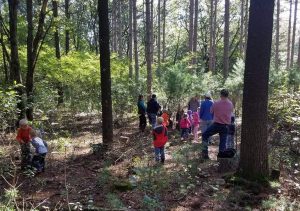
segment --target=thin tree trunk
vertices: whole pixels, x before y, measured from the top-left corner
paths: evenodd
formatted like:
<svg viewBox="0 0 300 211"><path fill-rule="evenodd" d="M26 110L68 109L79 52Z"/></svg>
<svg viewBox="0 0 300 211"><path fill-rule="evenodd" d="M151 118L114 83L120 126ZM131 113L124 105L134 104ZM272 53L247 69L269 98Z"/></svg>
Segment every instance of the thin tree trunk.
<svg viewBox="0 0 300 211"><path fill-rule="evenodd" d="M194 4L195 8L194 19L193 39L193 64L197 64L197 46L198 24L198 17L199 5L199 1L197 0L195 0L195 6Z"/></svg>
<svg viewBox="0 0 300 211"><path fill-rule="evenodd" d="M113 123L112 109L111 86L111 80L110 61L110 57L109 34L109 30L108 7L108 0L98 0L98 4L99 26L99 33L100 55L100 60L101 82L101 93L102 115L102 126L103 144L106 150L113 140Z"/></svg>
<svg viewBox="0 0 300 211"><path fill-rule="evenodd" d="M147 0L145 1L146 5L146 32L145 45L146 54L145 54L147 66L147 93L148 97L150 97L152 92L152 79L151 54L151 0Z"/></svg>
<svg viewBox="0 0 300 211"><path fill-rule="evenodd" d="M3 30L1 25L0 27L1 32L0 43L2 48L2 52L3 66L5 78L5 83L9 83L9 74L8 69L7 62L6 60L10 58L8 56L7 58L7 53L8 55L7 51L3 38Z"/></svg>
<svg viewBox="0 0 300 211"><path fill-rule="evenodd" d="M54 38L55 50L56 57L59 63L60 63L61 56L60 51L60 44L59 35L58 26L55 26ZM64 102L64 92L63 87L61 82L58 82L57 89L58 98L57 99L58 106L62 105ZM53 14L54 18L58 18L58 1L54 0L52 1L53 9Z"/></svg>
<svg viewBox="0 0 300 211"><path fill-rule="evenodd" d="M298 0L295 0L295 4L294 17L293 30L292 39L291 54L290 66L293 67L294 65L294 60L295 39L296 34L297 22L297 12L298 4Z"/></svg>
<svg viewBox="0 0 300 211"><path fill-rule="evenodd" d="M300 37L299 35L298 49L298 54L297 63L299 69L300 67Z"/></svg>
<svg viewBox="0 0 300 211"><path fill-rule="evenodd" d="M118 55L121 59L123 55L122 40L122 30L121 13L121 7L122 3L121 1L117 1L117 43Z"/></svg>
<svg viewBox="0 0 300 211"><path fill-rule="evenodd" d="M157 23L158 25L158 30L157 34L158 32L157 43L157 53L158 63L157 74L161 73L160 72L161 58L161 0L158 0L158 13L157 11L158 19Z"/></svg>
<svg viewBox="0 0 300 211"><path fill-rule="evenodd" d="M217 18L218 0L214 0L214 11L213 15L214 13L213 24L213 34L212 41L213 39L212 47L213 45L212 54L213 52L212 59L212 72L215 73L216 71L216 56L217 48L216 46L217 42L216 38L217 28ZM207 50L207 45L206 48Z"/></svg>
<svg viewBox="0 0 300 211"><path fill-rule="evenodd" d="M194 27L193 28L194 18L194 0L190 0L189 9L189 41L188 45L190 54L193 50L193 35L194 35L193 31Z"/></svg>
<svg viewBox="0 0 300 211"><path fill-rule="evenodd" d="M132 25L133 25L132 21L133 5L133 0L129 0L129 30L128 38L129 40L128 39L129 56L129 78L132 79L133 77L133 68L132 63L133 59L132 56L133 58L132 44L133 38L132 40L133 29Z"/></svg>
<svg viewBox="0 0 300 211"><path fill-rule="evenodd" d="M214 72L213 67L213 41L214 43L213 38L213 33L214 29L213 28L214 6L214 0L210 0L210 11L209 16L210 14L209 21L209 31L210 29L209 36L210 34L209 39L209 70L213 72Z"/></svg>
<svg viewBox="0 0 300 211"><path fill-rule="evenodd" d="M243 58L245 57L243 56L244 50L244 20L245 16L244 18L245 4L245 0L242 0L241 3L241 15L240 30L241 28L240 32L240 36L239 49L240 57Z"/></svg>
<svg viewBox="0 0 300 211"><path fill-rule="evenodd" d="M229 72L229 37L229 23L230 13L229 15L230 9L229 11L230 6L230 2L229 0L225 0L225 8L224 23L225 21L224 30L224 44L223 65L224 63L223 72L223 76L225 80L228 76Z"/></svg>
<svg viewBox="0 0 300 211"><path fill-rule="evenodd" d="M246 56L246 52L248 37L248 28L249 20L248 22L249 18L249 0L245 0L245 23L244 28L245 26L244 34L245 32L244 39L244 59Z"/></svg>
<svg viewBox="0 0 300 211"><path fill-rule="evenodd" d="M163 35L162 42L162 62L165 62L166 54L166 45L165 41L166 33L165 28L166 30L166 1L168 0L163 0L163 32L162 37Z"/></svg>
<svg viewBox="0 0 300 211"><path fill-rule="evenodd" d="M154 4L153 0L151 0L151 4L150 9L151 7L150 14L151 14L150 17L150 35L151 33L150 38L150 52L151 64L153 63L153 59L154 45L154 25L153 27L154 19Z"/></svg>
<svg viewBox="0 0 300 211"><path fill-rule="evenodd" d="M287 64L286 69L288 70L290 67L290 49L291 43L290 45L291 39L291 32L292 16L292 0L290 0L289 14L289 18L288 33L287 51Z"/></svg>
<svg viewBox="0 0 300 211"><path fill-rule="evenodd" d="M69 26L70 22L69 24L70 19L69 6L70 2L69 1L71 0L65 0L65 12L66 20L67 24L65 34L65 49L66 55L69 53L70 49L70 35Z"/></svg>
<svg viewBox="0 0 300 211"><path fill-rule="evenodd" d="M134 51L135 67L135 82L137 83L139 79L139 63L138 50L137 27L137 0L133 0L133 27L134 43Z"/></svg>
<svg viewBox="0 0 300 211"><path fill-rule="evenodd" d="M275 69L278 70L279 70L279 48L280 34L280 30L279 32L280 28L280 0L277 0L277 6L276 23L276 35L275 52Z"/></svg>
<svg viewBox="0 0 300 211"><path fill-rule="evenodd" d="M273 18L274 0L251 0L250 3L249 29L248 38L248 44L246 57L243 98L243 107L241 143L240 166L239 170L242 176L246 177L248 179L253 179L266 178L269 172L268 165L268 150L267 146L268 132L268 123L267 118L269 69L270 63L272 38ZM254 115L252 114L259 112L259 115Z"/></svg>

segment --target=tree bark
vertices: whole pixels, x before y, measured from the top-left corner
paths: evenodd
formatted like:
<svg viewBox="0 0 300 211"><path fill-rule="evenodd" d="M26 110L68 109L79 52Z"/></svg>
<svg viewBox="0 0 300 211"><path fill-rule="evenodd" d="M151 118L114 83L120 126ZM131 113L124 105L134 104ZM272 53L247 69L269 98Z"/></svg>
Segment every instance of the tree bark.
<svg viewBox="0 0 300 211"><path fill-rule="evenodd" d="M163 32L162 37L163 37L162 40L162 62L165 62L166 52L166 45L165 41L166 33L165 28L166 30L166 0L163 0L163 30L162 34Z"/></svg>
<svg viewBox="0 0 300 211"><path fill-rule="evenodd" d="M154 25L153 27L154 19L154 4L153 0L151 0L150 9L150 15L151 13L150 18L150 52L151 64L153 63L153 59L154 45Z"/></svg>
<svg viewBox="0 0 300 211"><path fill-rule="evenodd" d="M223 70L223 76L225 80L228 76L229 72L229 37L229 26L230 10L230 2L229 0L225 0L225 8L224 23L225 21L224 28L224 42L223 65L224 65Z"/></svg>
<svg viewBox="0 0 300 211"><path fill-rule="evenodd" d="M241 15L240 30L241 28L240 32L240 36L239 49L240 57L243 58L245 57L243 56L244 50L244 20L245 16L244 18L245 8L245 0L242 0L241 3Z"/></svg>
<svg viewBox="0 0 300 211"><path fill-rule="evenodd" d="M132 40L133 29L132 25L133 25L132 15L133 11L133 0L129 0L129 29L128 40L129 38L128 42L129 58L129 78L132 79L133 77L133 68L132 63L133 59L132 56L133 58L132 44L133 38Z"/></svg>
<svg viewBox="0 0 300 211"><path fill-rule="evenodd" d="M148 97L150 97L152 92L152 69L151 64L152 66L151 59L151 20L151 0L145 0L146 8L146 28L145 47L145 54L147 66L147 93Z"/></svg>
<svg viewBox="0 0 300 211"><path fill-rule="evenodd" d="M161 58L161 0L158 0L158 10L157 14L158 18L157 21L158 19L157 23L158 25L157 40L157 53L158 63L157 74L161 73L160 72Z"/></svg>
<svg viewBox="0 0 300 211"><path fill-rule="evenodd" d="M298 68L300 68L300 37L299 35L298 49L298 53L297 64Z"/></svg>
<svg viewBox="0 0 300 211"><path fill-rule="evenodd" d="M66 55L69 53L70 49L70 35L69 26L70 22L69 24L70 19L69 6L70 2L69 1L71 0L65 0L65 12L66 20L67 24L65 32L65 51Z"/></svg>
<svg viewBox="0 0 300 211"><path fill-rule="evenodd" d="M275 69L276 71L279 70L279 50L280 34L280 0L277 0L277 6L276 23L276 35L275 52Z"/></svg>
<svg viewBox="0 0 300 211"><path fill-rule="evenodd" d="M100 56L100 61L101 83L101 93L102 115L102 124L103 144L105 149L112 143L113 139L113 124L112 109L111 86L111 81L110 58L109 34L108 4L108 0L98 0L98 4L99 26L99 34Z"/></svg>
<svg viewBox="0 0 300 211"><path fill-rule="evenodd" d="M116 29L117 37L117 49L119 58L122 58L123 56L122 39L122 28L121 13L121 9L122 3L121 1L117 1L117 31Z"/></svg>
<svg viewBox="0 0 300 211"><path fill-rule="evenodd" d="M268 152L267 145L268 131L267 122L268 91L269 71L271 52L272 36L273 20L274 0L251 0L250 3L249 29L248 34L248 43L246 55L243 98L242 134L241 135L241 157L239 170L240 174L248 179L256 179L268 176ZM259 110L259 115L252 115L258 112Z"/></svg>
<svg viewBox="0 0 300 211"><path fill-rule="evenodd" d="M291 62L290 64L290 55L291 51L290 53L291 49L290 50L291 43L290 45L291 39L291 32L292 16L292 0L290 0L289 15L288 33L287 51L287 64L286 69L289 70Z"/></svg>
<svg viewBox="0 0 300 211"><path fill-rule="evenodd" d="M291 53L290 62L290 66L293 67L294 65L294 61L295 41L296 32L297 24L297 12L298 4L298 0L295 0L294 16L293 30L292 39Z"/></svg>
<svg viewBox="0 0 300 211"><path fill-rule="evenodd" d="M190 54L193 50L193 35L194 35L193 31L194 27L193 28L194 18L194 0L190 0L189 9L189 41L188 45Z"/></svg>
<svg viewBox="0 0 300 211"><path fill-rule="evenodd" d="M249 0L245 0L245 21L244 28L245 26L244 35L244 59L246 55L247 42L248 40L248 28L249 20L248 22L249 18Z"/></svg>
<svg viewBox="0 0 300 211"><path fill-rule="evenodd" d="M17 84L22 84L21 72L20 61L19 63L18 45L17 32L18 10L19 1L17 0L8 0L9 8L9 36L11 56L10 65L10 82L13 86L15 82ZM25 104L23 96L24 92L23 88L19 86L16 90L18 95L18 100L17 107L20 113L19 114L19 119L21 119L25 117Z"/></svg>
<svg viewBox="0 0 300 211"><path fill-rule="evenodd" d="M139 63L138 50L137 27L137 0L133 0L133 27L134 43L134 51L135 67L135 82L137 83L139 79Z"/></svg>
<svg viewBox="0 0 300 211"><path fill-rule="evenodd" d="M194 23L193 28L194 26L193 33L193 64L196 64L197 62L197 39L198 35L197 37L198 31L198 17L199 5L199 1L197 0L195 0L195 6L194 4L195 9L194 16Z"/></svg>
<svg viewBox="0 0 300 211"><path fill-rule="evenodd" d="M213 27L214 11L214 0L210 0L210 11L209 16L210 14L209 21L209 31L210 29L209 35L210 33L209 42L209 70L213 72L216 70L213 70L213 41L214 43L213 38L214 29Z"/></svg>

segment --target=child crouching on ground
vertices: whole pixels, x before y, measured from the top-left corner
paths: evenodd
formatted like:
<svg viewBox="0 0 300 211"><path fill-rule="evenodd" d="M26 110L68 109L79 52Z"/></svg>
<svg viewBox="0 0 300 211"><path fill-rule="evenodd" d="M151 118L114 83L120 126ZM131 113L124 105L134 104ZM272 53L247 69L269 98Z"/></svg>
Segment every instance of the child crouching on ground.
<svg viewBox="0 0 300 211"><path fill-rule="evenodd" d="M183 139L188 138L189 134L190 126L191 128L191 123L189 119L188 118L188 114L186 113L184 113L183 117L180 122L181 134L181 140L185 140Z"/></svg>
<svg viewBox="0 0 300 211"><path fill-rule="evenodd" d="M153 134L154 138L153 142L155 154L155 158L156 162L160 162L159 161L163 164L165 160L164 146L168 140L168 135L167 128L163 125L163 121L164 121L162 117L158 117L157 120L157 125L153 130Z"/></svg>
<svg viewBox="0 0 300 211"><path fill-rule="evenodd" d="M19 143L21 148L21 169L24 170L29 166L30 168L30 161L31 157L30 148L30 144L31 138L30 133L32 129L29 125L28 127L28 121L25 119L23 119L19 121L19 126L16 139Z"/></svg>
<svg viewBox="0 0 300 211"><path fill-rule="evenodd" d="M36 168L38 173L43 172L44 172L45 168L45 158L48 151L48 147L46 142L37 136L37 132L35 130L31 130L30 134L32 138L32 140L31 142L33 146L35 149L35 155L33 156L32 163L32 167Z"/></svg>

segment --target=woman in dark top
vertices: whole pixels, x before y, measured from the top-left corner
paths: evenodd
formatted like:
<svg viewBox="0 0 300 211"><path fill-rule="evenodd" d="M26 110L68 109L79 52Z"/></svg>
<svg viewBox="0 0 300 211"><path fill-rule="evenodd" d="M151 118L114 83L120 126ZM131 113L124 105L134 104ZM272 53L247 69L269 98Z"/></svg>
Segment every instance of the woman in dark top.
<svg viewBox="0 0 300 211"><path fill-rule="evenodd" d="M146 127L146 118L145 113L146 115L146 109L145 104L143 99L143 95L139 95L138 100L137 107L138 105L138 114L140 115L139 118L139 127L142 133L143 131L144 133L144 131Z"/></svg>

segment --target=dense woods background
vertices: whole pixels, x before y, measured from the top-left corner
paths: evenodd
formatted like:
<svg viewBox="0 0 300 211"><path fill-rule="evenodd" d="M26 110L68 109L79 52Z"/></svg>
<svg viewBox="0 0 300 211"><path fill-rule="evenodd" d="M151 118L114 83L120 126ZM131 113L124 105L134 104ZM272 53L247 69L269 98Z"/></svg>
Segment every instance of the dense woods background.
<svg viewBox="0 0 300 211"><path fill-rule="evenodd" d="M245 169L244 176L248 177L254 167L258 171L256 176L269 175L267 163L271 160L266 151L276 154L279 148L268 150L270 140L288 147L283 156L278 155L273 163L287 162L289 166L297 164L297 160L286 159L286 153L291 152L298 156L300 152L299 132L300 105L299 101L300 69L300 45L298 0L269 0L263 3L253 0L113 0L106 1L88 0L83 1L67 0L0 0L0 42L1 46L0 67L0 126L3 134L8 134L14 130L17 120L27 117L35 127L44 129L56 138L62 137L56 125L64 126L64 120L77 115L103 118L97 128L102 137L93 142L112 143L113 129L117 129L127 123L128 119L135 117L137 112L136 102L139 93L149 97L153 93L157 94L159 102L175 114L177 108L185 106L190 97L211 92L216 99L221 88L229 88L238 118L243 117L241 167ZM251 13L253 21L258 24L251 25ZM262 166L257 166L263 159ZM252 146L254 138L257 142Z"/></svg>

